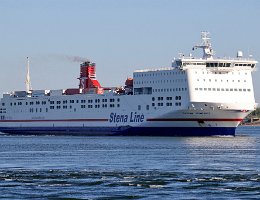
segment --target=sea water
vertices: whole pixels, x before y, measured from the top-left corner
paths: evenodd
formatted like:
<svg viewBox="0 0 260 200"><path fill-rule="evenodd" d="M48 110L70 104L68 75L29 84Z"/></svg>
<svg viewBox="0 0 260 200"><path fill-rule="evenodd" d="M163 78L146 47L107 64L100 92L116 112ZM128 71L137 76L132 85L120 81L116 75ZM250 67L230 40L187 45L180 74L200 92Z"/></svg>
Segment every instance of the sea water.
<svg viewBox="0 0 260 200"><path fill-rule="evenodd" d="M50 136L0 136L0 199L226 199L260 199L260 127L238 127L235 137L108 137Z"/></svg>

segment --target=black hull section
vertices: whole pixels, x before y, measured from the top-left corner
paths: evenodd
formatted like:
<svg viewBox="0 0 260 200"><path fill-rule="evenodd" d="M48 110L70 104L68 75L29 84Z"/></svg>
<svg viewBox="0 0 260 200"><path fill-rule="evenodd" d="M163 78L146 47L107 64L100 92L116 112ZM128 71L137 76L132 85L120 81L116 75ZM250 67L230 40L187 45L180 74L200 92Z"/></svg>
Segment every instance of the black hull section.
<svg viewBox="0 0 260 200"><path fill-rule="evenodd" d="M0 128L0 132L9 134L20 135L65 135L88 136L109 136L113 135L118 136L116 135L127 136L204 136L225 135L229 135L234 136L236 127L131 127L127 126L125 127L28 127Z"/></svg>

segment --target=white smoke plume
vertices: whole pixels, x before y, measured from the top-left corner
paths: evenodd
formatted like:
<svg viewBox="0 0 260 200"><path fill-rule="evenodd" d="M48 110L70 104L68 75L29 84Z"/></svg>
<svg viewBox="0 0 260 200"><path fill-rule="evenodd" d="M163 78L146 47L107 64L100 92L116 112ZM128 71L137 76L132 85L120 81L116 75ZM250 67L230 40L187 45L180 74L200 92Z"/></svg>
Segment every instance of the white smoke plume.
<svg viewBox="0 0 260 200"><path fill-rule="evenodd" d="M77 56L66 55L52 54L53 55L49 55L49 59L51 59L63 61L73 62L80 63L84 62L89 61L89 59L85 57Z"/></svg>
<svg viewBox="0 0 260 200"><path fill-rule="evenodd" d="M71 56L65 55L64 58L71 62L76 62L78 63L81 62L79 63L89 61L89 59L83 57L77 56Z"/></svg>

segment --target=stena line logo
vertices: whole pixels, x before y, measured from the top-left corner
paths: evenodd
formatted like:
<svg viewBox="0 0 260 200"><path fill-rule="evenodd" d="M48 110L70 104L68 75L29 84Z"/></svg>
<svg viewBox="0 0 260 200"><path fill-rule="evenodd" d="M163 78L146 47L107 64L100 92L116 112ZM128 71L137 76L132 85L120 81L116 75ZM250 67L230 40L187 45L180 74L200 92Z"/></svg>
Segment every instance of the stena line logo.
<svg viewBox="0 0 260 200"><path fill-rule="evenodd" d="M111 114L110 112L110 117L109 122L111 123L128 122L143 122L144 120L144 114L139 114L136 112L132 112L129 114L119 114L112 112Z"/></svg>

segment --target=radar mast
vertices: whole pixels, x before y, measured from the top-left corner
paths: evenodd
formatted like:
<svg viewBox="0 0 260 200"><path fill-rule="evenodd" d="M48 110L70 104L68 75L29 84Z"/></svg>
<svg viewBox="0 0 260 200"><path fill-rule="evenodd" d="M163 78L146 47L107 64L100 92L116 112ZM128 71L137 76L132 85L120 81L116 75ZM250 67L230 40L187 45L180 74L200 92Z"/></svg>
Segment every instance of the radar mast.
<svg viewBox="0 0 260 200"><path fill-rule="evenodd" d="M198 48L202 48L203 52L203 58L205 59L209 59L213 58L214 52L212 48L209 35L210 35L210 33L205 31L202 31L201 34L201 40L202 40L201 44L197 45L194 46L193 49L194 50Z"/></svg>

